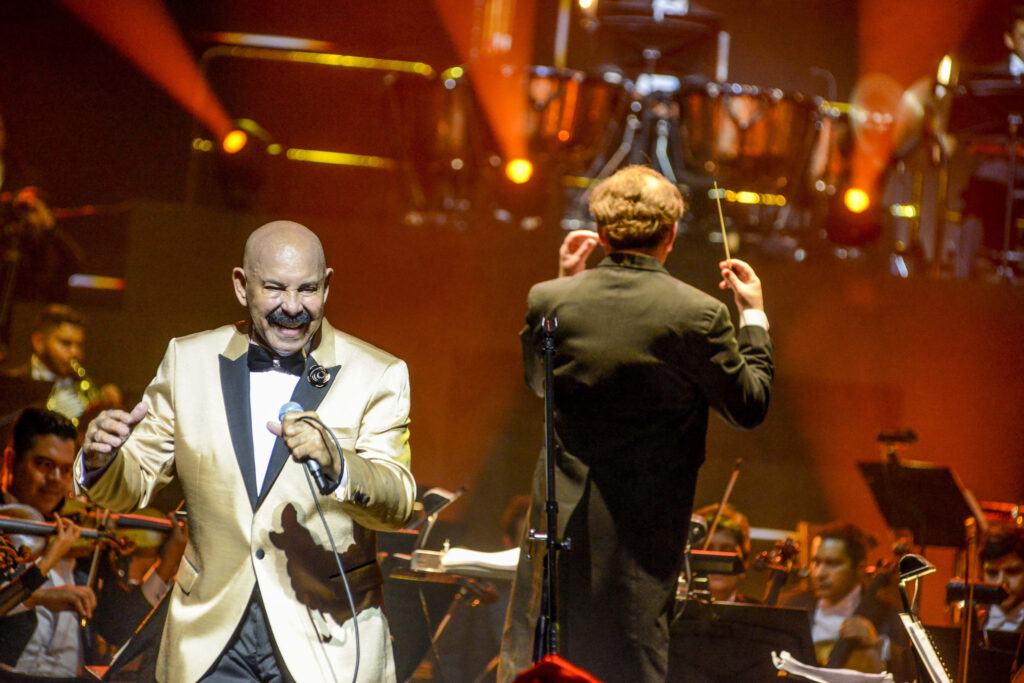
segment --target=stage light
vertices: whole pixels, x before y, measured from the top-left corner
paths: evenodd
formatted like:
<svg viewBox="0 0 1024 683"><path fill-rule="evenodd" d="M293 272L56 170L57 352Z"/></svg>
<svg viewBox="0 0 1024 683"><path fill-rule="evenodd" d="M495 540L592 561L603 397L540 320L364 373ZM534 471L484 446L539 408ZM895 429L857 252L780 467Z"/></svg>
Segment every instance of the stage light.
<svg viewBox="0 0 1024 683"><path fill-rule="evenodd" d="M222 150L228 154L234 154L242 150L248 142L248 135L243 131L239 129L234 129L227 134L223 139L221 143Z"/></svg>
<svg viewBox="0 0 1024 683"><path fill-rule="evenodd" d="M508 179L517 184L523 184L528 182L531 178L533 174L533 166L531 162L522 158L518 158L510 160L506 165L505 172Z"/></svg>
<svg viewBox="0 0 1024 683"><path fill-rule="evenodd" d="M252 119L241 118L233 121L231 130L220 140L214 160L215 176L220 184L226 204L232 208L247 210L253 205L256 195L266 180L268 168L268 146L274 143L269 132Z"/></svg>
<svg viewBox="0 0 1024 683"><path fill-rule="evenodd" d="M948 87L951 81L953 68L953 60L951 55L947 54L942 59L940 62L937 75L937 83L942 86Z"/></svg>
<svg viewBox="0 0 1024 683"><path fill-rule="evenodd" d="M290 148L285 151L285 157L289 160L324 164L386 169L395 168L395 160L384 157L318 150L311 150L295 148Z"/></svg>
<svg viewBox="0 0 1024 683"><path fill-rule="evenodd" d="M851 187L843 193L836 193L829 198L826 232L831 242L848 247L858 247L876 242L881 232L882 217L880 204L872 202L867 191L857 187Z"/></svg>
<svg viewBox="0 0 1024 683"><path fill-rule="evenodd" d="M851 186L844 194L844 204L849 211L856 214L860 214L867 210L870 205L870 199L867 193L862 189Z"/></svg>
<svg viewBox="0 0 1024 683"><path fill-rule="evenodd" d="M230 131L231 124L228 116L199 69L190 50L162 0L138 0L124 3L94 2L90 0L61 0L61 4L161 87L216 137L222 137Z"/></svg>

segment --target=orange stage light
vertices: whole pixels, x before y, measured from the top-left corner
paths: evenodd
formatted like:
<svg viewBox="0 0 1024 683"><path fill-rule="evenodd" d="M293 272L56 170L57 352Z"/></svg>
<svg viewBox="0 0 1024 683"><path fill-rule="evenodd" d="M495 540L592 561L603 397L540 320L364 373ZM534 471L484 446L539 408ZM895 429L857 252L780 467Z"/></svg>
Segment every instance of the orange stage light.
<svg viewBox="0 0 1024 683"><path fill-rule="evenodd" d="M528 101L524 88L533 47L534 19L537 4L536 0L484 0L480 15L466 11L464 0L433 0L439 15L465 67L465 71L498 147L498 153L507 160L522 157L527 153L528 143L526 129Z"/></svg>
<svg viewBox="0 0 1024 683"><path fill-rule="evenodd" d="M531 179L533 172L533 166L531 162L522 158L516 158L508 162L505 169L506 176L514 183L519 184L523 184L527 182Z"/></svg>
<svg viewBox="0 0 1024 683"><path fill-rule="evenodd" d="M239 152L247 144L248 138L247 134L243 130L236 129L229 132L223 139L221 145L224 152L228 154L233 154Z"/></svg>
<svg viewBox="0 0 1024 683"><path fill-rule="evenodd" d="M870 204L870 199L868 194L863 189L852 187L844 193L844 204L849 211L856 214L860 214L867 210Z"/></svg>
<svg viewBox="0 0 1024 683"><path fill-rule="evenodd" d="M187 111L193 114L200 123L218 138L226 136L232 128L231 121L201 73L171 17L160 0L134 0L130 2L95 2L91 0L61 0L64 7L93 30L159 85Z"/></svg>

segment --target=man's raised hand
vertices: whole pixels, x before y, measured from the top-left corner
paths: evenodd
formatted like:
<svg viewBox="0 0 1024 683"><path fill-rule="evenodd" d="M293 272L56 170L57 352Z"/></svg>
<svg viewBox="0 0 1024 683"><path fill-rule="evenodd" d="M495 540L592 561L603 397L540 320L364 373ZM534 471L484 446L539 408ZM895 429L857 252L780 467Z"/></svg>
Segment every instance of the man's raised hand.
<svg viewBox="0 0 1024 683"><path fill-rule="evenodd" d="M599 235L591 230L580 230L568 231L559 249L559 277L571 276L583 271L586 266L587 259L599 242Z"/></svg>
<svg viewBox="0 0 1024 683"><path fill-rule="evenodd" d="M147 403L139 401L130 412L114 409L104 411L91 421L86 431L82 448L87 469L97 469L107 464L114 456L120 447L125 443L137 424L143 420L148 411Z"/></svg>

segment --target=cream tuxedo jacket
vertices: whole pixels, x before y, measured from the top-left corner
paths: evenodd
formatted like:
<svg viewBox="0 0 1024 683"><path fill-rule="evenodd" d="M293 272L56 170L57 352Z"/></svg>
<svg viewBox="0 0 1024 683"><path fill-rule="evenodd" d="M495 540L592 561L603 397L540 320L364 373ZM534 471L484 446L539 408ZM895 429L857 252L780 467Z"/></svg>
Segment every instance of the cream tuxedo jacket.
<svg viewBox="0 0 1024 683"><path fill-rule="evenodd" d="M172 340L144 398L150 410L100 478L85 493L97 504L120 512L146 506L155 492L176 477L181 483L188 513L190 540L180 564L163 633L157 669L158 679L167 683L196 681L221 654L241 619L253 590L259 591L282 661L296 681L351 681L356 649L350 609L302 464L293 461L280 439L276 442L262 490L256 492L249 401L248 332L238 324ZM317 493L357 603L361 655L358 681L375 682L395 679L390 639L380 597L381 574L375 558L375 531L401 527L412 513L416 485L410 472L408 370L402 361L324 323L305 369L317 363L330 371L329 383L319 388L302 375L291 399L318 414L340 440L348 476L347 485L327 497ZM75 464L75 482L81 481L82 456Z"/></svg>

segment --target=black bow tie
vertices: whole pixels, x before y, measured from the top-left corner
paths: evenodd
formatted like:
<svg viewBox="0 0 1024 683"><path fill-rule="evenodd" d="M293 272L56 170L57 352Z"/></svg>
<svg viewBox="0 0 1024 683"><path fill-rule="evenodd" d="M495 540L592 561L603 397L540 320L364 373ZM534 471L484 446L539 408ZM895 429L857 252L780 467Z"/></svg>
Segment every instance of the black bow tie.
<svg viewBox="0 0 1024 683"><path fill-rule="evenodd" d="M261 346L251 343L247 356L247 364L250 372L262 372L276 370L297 376L301 376L305 366L305 359L301 351L287 356L280 356Z"/></svg>

